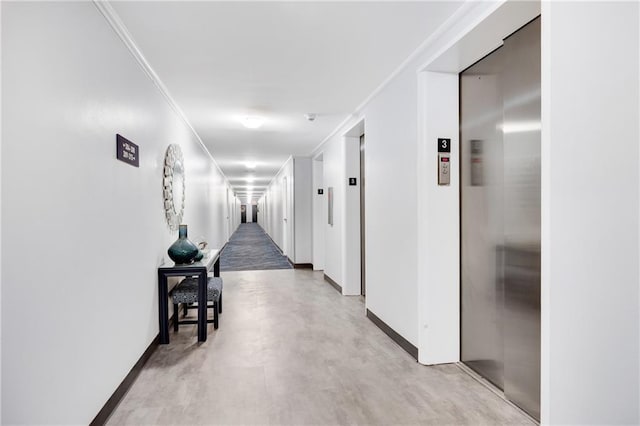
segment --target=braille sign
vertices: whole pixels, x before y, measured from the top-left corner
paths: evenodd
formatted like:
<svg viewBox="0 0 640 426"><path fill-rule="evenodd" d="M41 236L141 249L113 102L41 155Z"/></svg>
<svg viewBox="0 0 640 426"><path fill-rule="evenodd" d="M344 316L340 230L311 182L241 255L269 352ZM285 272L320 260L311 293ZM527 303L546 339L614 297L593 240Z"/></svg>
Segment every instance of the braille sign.
<svg viewBox="0 0 640 426"><path fill-rule="evenodd" d="M356 186L357 184L357 179L354 177L350 177L349 180L349 185L352 186Z"/></svg>
<svg viewBox="0 0 640 426"><path fill-rule="evenodd" d="M451 139L449 138L438 138L438 151L439 153L446 152L451 152Z"/></svg>
<svg viewBox="0 0 640 426"><path fill-rule="evenodd" d="M117 159L136 167L139 167L139 147L135 144L117 133L116 143L117 153Z"/></svg>

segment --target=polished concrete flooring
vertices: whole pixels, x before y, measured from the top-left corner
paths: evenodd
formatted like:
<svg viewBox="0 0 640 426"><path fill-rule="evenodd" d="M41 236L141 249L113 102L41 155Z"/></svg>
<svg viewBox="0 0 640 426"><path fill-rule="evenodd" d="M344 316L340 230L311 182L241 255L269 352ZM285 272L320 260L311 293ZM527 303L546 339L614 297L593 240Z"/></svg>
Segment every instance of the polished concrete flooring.
<svg viewBox="0 0 640 426"><path fill-rule="evenodd" d="M195 326L182 326L177 334L171 332L171 343L159 347L109 421L109 425L212 424L335 425L340 424L405 425L533 425L531 421L519 411L454 365L429 367L420 365L365 317L365 307L361 297L343 297L323 279L322 273L305 270L224 272L224 308L218 331L209 326L208 342L197 344Z"/></svg>

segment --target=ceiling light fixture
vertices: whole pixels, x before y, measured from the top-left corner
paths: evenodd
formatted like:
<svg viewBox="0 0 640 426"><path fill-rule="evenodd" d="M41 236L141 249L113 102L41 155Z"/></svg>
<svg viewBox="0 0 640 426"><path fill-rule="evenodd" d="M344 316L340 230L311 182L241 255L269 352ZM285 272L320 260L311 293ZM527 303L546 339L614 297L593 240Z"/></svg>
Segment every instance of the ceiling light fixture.
<svg viewBox="0 0 640 426"><path fill-rule="evenodd" d="M314 113L308 113L304 114L304 116L308 121L312 122L316 119L317 115Z"/></svg>
<svg viewBox="0 0 640 426"><path fill-rule="evenodd" d="M246 162L245 165L246 168L252 170L256 168L256 163L254 162Z"/></svg>
<svg viewBox="0 0 640 426"><path fill-rule="evenodd" d="M250 176L245 179L247 183L248 182L250 183L254 182L255 178L251 176Z"/></svg>
<svg viewBox="0 0 640 426"><path fill-rule="evenodd" d="M243 126L250 129L258 129L264 124L265 120L263 117L257 116L247 116L243 117L242 122Z"/></svg>

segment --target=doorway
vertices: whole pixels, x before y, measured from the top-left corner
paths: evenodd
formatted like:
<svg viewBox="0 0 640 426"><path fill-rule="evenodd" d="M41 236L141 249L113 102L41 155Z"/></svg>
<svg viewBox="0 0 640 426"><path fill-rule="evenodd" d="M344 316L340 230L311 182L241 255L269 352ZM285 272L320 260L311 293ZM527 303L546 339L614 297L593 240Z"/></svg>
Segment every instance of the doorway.
<svg viewBox="0 0 640 426"><path fill-rule="evenodd" d="M365 136L363 133L360 137L360 251L361 257L360 261L361 269L361 295L366 297L365 250Z"/></svg>
<svg viewBox="0 0 640 426"><path fill-rule="evenodd" d="M504 45L460 74L460 157L461 297L461 359L465 364L503 390L505 396L536 419L540 418L540 185L541 108L540 94L540 17L504 40Z"/></svg>
<svg viewBox="0 0 640 426"><path fill-rule="evenodd" d="M242 204L244 205L241 205L241 223L245 223L247 222L246 211L246 205Z"/></svg>
<svg viewBox="0 0 640 426"><path fill-rule="evenodd" d="M255 204L253 204L252 207L252 221L253 223L257 223L258 221L258 206Z"/></svg>

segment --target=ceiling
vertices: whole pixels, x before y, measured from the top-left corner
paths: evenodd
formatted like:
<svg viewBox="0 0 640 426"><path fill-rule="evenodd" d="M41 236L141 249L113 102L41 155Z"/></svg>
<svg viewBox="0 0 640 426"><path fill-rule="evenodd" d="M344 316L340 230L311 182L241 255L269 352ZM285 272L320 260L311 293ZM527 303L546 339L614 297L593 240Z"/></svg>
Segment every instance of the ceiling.
<svg viewBox="0 0 640 426"><path fill-rule="evenodd" d="M432 33L460 6L460 2L308 2L269 2L202 2L128 1L111 3L146 58L198 133L241 199L245 201L249 191L253 200L257 200L289 156L306 156L348 116ZM264 117L264 125L258 129L246 129L239 120L249 115ZM312 123L304 117L305 113L315 113L317 117ZM254 163L255 169L248 168L246 163Z"/></svg>

